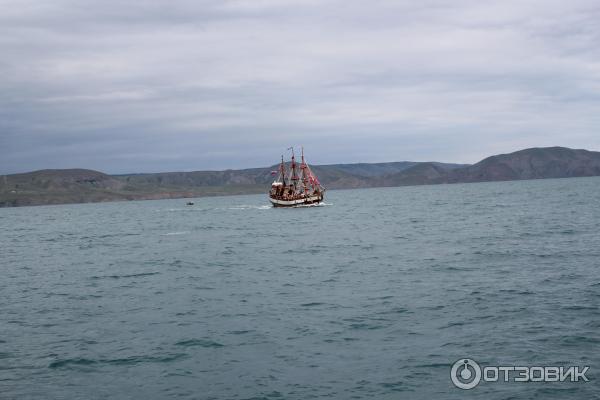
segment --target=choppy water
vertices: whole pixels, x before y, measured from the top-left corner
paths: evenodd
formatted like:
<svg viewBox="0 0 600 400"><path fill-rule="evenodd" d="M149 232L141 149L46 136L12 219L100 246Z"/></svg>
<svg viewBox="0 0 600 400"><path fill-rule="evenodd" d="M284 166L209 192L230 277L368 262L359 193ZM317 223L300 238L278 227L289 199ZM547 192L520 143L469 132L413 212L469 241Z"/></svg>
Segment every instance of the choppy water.
<svg viewBox="0 0 600 400"><path fill-rule="evenodd" d="M103 398L275 399L350 398L419 399L442 398L597 398L600 394L597 378L600 367L600 178L572 179L338 191L327 192L327 206L302 209L271 209L263 195L196 199L196 206L185 206L185 200L173 200L0 209L0 397L4 399ZM590 365L588 383L483 383L469 392L452 387L449 376L451 363L465 356L489 365Z"/></svg>

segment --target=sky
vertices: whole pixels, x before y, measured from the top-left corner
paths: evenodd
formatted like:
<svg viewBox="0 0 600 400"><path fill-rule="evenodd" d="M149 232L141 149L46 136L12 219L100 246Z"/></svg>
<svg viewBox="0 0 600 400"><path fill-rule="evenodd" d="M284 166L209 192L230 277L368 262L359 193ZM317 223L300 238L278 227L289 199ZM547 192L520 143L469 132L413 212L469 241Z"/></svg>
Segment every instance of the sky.
<svg viewBox="0 0 600 400"><path fill-rule="evenodd" d="M274 165L289 146L304 146L308 161L315 164L412 160L474 163L487 156L526 148L556 145L600 151L600 3L596 0L413 1L305 0L139 0L0 0L0 175L49 168L89 168L111 173L178 171L256 167Z"/></svg>

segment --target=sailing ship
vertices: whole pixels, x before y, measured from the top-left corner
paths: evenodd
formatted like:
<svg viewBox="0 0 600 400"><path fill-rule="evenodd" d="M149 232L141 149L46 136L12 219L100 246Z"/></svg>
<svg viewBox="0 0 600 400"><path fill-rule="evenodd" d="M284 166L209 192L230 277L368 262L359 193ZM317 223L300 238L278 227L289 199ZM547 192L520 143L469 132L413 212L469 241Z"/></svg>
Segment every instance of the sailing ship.
<svg viewBox="0 0 600 400"><path fill-rule="evenodd" d="M317 204L323 201L325 189L321 184L306 162L304 156L303 147L302 149L300 166L296 161L293 147L291 147L292 155L288 170L282 156L278 170L270 172L273 176L278 175L275 181L272 183L269 195L270 200L274 207L295 207L304 205Z"/></svg>

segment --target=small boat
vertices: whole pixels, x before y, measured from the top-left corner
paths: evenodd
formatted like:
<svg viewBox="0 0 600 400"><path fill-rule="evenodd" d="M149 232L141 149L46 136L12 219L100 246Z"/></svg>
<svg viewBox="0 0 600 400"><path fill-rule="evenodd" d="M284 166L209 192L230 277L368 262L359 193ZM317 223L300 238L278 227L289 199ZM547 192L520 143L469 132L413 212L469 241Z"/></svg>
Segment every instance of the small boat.
<svg viewBox="0 0 600 400"><path fill-rule="evenodd" d="M185 204L189 206L194 205L194 202L193 201L189 201Z"/></svg>
<svg viewBox="0 0 600 400"><path fill-rule="evenodd" d="M288 171L282 155L281 162L277 171L271 171L272 176L279 175L272 184L269 193L269 198L274 207L296 207L304 205L313 205L323 202L325 189L321 184L306 162L304 156L303 147L302 150L300 166L296 163L293 146L291 148L292 154Z"/></svg>

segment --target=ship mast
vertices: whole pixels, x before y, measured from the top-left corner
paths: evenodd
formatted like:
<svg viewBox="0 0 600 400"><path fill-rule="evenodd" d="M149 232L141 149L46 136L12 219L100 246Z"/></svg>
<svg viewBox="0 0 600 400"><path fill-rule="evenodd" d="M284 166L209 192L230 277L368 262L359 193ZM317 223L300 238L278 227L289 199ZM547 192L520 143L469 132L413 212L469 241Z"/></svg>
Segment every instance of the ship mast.
<svg viewBox="0 0 600 400"><path fill-rule="evenodd" d="M301 172L303 192L307 194L307 181L308 183L307 170L306 172L307 166L304 157L303 147L302 145L301 152L301 164L300 169L301 167Z"/></svg>
<svg viewBox="0 0 600 400"><path fill-rule="evenodd" d="M286 186L286 180L285 167L283 155L281 156L280 173L284 187Z"/></svg>
<svg viewBox="0 0 600 400"><path fill-rule="evenodd" d="M297 175L295 158L294 149L295 148L291 147L292 152L291 163L291 178L294 189L294 193L297 189L297 182L299 179L298 175Z"/></svg>

